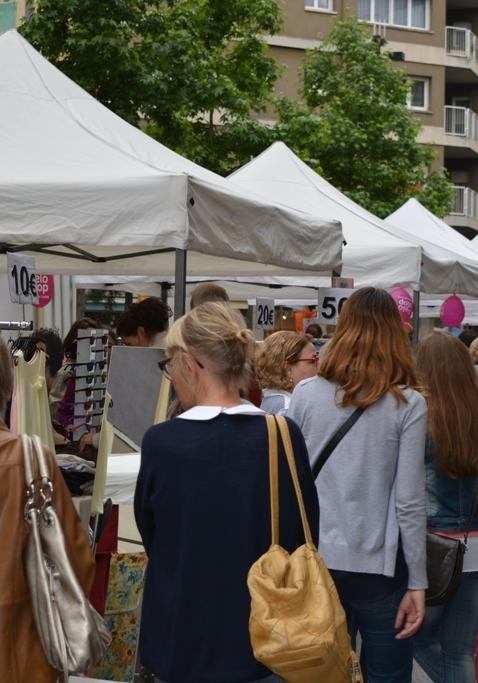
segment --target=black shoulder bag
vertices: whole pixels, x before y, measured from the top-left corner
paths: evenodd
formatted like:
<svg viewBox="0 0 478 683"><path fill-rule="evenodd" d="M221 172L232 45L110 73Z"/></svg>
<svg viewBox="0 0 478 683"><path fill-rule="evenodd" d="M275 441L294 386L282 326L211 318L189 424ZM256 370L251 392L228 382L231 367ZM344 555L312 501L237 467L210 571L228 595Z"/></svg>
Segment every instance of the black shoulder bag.
<svg viewBox="0 0 478 683"><path fill-rule="evenodd" d="M459 586L462 577L464 556L467 549L468 536L472 525L478 501L478 479L477 479L472 500L468 519L463 541L434 533L428 532L426 544L428 587L426 594L426 605L431 606L444 604L452 598Z"/></svg>

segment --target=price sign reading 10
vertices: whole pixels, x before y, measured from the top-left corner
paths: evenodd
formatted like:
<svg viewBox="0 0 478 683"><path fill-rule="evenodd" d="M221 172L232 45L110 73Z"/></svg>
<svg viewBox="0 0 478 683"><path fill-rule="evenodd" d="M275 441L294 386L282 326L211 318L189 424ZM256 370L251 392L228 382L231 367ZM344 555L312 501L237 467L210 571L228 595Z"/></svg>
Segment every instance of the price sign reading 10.
<svg viewBox="0 0 478 683"><path fill-rule="evenodd" d="M18 253L7 253L8 280L9 284L10 298L13 303L29 304L33 304L38 302L38 300L35 261L34 257L25 255Z"/></svg>
<svg viewBox="0 0 478 683"><path fill-rule="evenodd" d="M20 293L25 297L37 297L36 286L36 273L30 273L25 265L21 266L20 268L15 264L10 272L13 279L16 295L20 295Z"/></svg>

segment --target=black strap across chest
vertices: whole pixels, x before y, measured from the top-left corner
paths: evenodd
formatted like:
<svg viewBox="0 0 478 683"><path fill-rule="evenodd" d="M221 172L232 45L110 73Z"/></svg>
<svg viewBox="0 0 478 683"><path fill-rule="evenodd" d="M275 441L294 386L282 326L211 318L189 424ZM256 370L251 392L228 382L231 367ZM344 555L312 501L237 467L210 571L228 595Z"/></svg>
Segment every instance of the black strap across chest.
<svg viewBox="0 0 478 683"><path fill-rule="evenodd" d="M312 469L315 480L334 450L366 409L358 407L347 419L333 435L324 447Z"/></svg>

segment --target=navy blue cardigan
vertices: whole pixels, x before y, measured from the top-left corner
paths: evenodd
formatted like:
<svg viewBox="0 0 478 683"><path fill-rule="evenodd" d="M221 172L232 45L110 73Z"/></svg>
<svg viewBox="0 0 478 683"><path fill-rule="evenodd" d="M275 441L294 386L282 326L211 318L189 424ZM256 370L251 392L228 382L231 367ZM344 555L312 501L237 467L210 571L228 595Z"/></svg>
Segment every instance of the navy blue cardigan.
<svg viewBox="0 0 478 683"><path fill-rule="evenodd" d="M200 421L178 418L151 428L143 439L141 465L135 496L136 520L149 558L142 611L140 654L143 665L160 679L172 683L242 683L265 677L271 673L254 659L249 638L248 625L250 601L246 580L249 567L271 546L267 432L265 418L260 415L228 415L223 413L210 420ZM304 541L298 508L284 454L280 452L279 464L280 490L280 542L290 553ZM298 427L289 420L297 467L313 537L317 541L319 516L317 496L303 437Z"/></svg>

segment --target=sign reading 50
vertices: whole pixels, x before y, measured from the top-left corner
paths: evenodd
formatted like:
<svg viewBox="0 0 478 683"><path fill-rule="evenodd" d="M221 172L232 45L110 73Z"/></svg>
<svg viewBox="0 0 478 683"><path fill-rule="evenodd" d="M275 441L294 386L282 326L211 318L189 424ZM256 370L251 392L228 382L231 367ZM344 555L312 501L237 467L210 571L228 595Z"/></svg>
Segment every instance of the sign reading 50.
<svg viewBox="0 0 478 683"><path fill-rule="evenodd" d="M326 324L336 324L344 304L354 291L353 289L339 288L319 288L318 293L318 313L317 318L319 323Z"/></svg>

